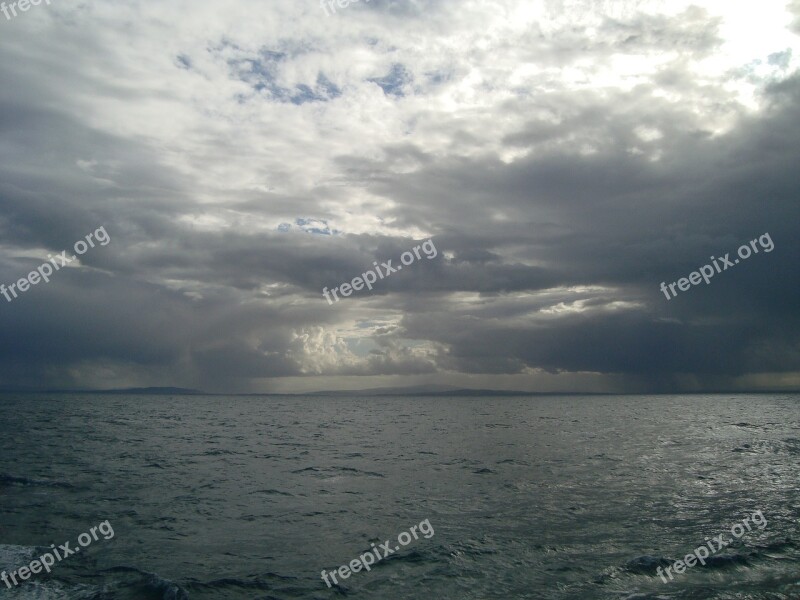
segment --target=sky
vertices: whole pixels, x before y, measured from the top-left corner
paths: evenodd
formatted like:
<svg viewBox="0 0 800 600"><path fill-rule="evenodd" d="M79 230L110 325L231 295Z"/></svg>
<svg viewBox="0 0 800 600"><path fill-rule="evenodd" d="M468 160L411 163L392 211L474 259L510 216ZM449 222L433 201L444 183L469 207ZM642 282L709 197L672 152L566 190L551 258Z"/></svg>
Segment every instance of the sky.
<svg viewBox="0 0 800 600"><path fill-rule="evenodd" d="M94 389L176 385L215 392L274 393L434 384L468 388L625 393L800 389L800 246L798 242L800 187L800 1L530 0L361 0L343 8L314 0L162 0L51 1L0 19L0 280L7 287L102 227L111 241L96 245L9 301L0 295L0 389ZM436 249L365 289L330 304L322 294L427 241ZM688 275L766 234L773 244L708 280L672 295L659 289Z"/></svg>

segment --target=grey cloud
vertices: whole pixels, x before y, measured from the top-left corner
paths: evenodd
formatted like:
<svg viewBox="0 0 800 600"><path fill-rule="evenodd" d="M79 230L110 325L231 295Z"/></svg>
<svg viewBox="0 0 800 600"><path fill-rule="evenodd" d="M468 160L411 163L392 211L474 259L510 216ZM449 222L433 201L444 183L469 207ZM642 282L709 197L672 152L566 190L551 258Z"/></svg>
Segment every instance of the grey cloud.
<svg viewBox="0 0 800 600"><path fill-rule="evenodd" d="M749 113L729 86L697 78L693 61L716 53L722 36L717 15L695 8L674 17L635 13L602 20L595 31L576 25L538 26L487 42L424 52L376 27L374 44L365 44L361 16L420 41L433 30L482 36L482 23L458 3L372 1L351 14L337 13L337 32L286 29L277 40L229 40L217 32L162 49L143 70L124 58L74 54L75 31L86 26L87 47L100 54L108 47L85 13L56 34L73 60L4 43L13 59L0 64L0 236L0 282L14 282L45 259L104 224L113 242L84 255L81 269L68 269L9 304L0 297L0 387L81 387L101 382L199 387L218 391L268 389L279 378L309 379L322 388L335 377L456 376L460 374L598 373L620 389L678 390L691 381L705 389L730 386L749 373L800 373L798 206L799 77L789 74L796 53L779 46L760 57L784 74L760 86L760 109ZM553 75L590 56L587 76L600 73L611 54L658 55L678 53L631 87L593 87ZM358 293L330 307L320 293L406 251L432 235L439 253L379 282L371 293ZM776 246L668 302L658 289L768 231ZM495 96L505 62L537 67ZM164 119L141 133L126 128L126 110ZM334 236L313 225L280 231L278 226L312 218L339 232ZM489 105L497 131L477 127ZM363 61L344 65L333 58L338 50ZM81 112L94 92L98 114ZM249 88L265 96L234 101ZM291 27L312 27L308 17ZM497 65L484 63L496 51Z"/></svg>

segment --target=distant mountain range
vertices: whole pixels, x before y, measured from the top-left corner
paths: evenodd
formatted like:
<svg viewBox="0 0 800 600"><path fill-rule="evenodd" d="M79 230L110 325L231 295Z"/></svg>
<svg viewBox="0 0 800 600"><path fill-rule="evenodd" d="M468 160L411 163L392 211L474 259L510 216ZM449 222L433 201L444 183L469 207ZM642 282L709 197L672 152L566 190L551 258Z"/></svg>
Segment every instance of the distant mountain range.
<svg viewBox="0 0 800 600"><path fill-rule="evenodd" d="M542 393L536 393L519 391L476 389L466 389L443 385L428 385L424 386L393 387L338 391L323 391L303 394L309 396L333 396L337 397L348 396L417 396L421 395L428 396L520 396L543 395Z"/></svg>
<svg viewBox="0 0 800 600"><path fill-rule="evenodd" d="M571 396L639 395L681 395L704 394L767 394L800 393L800 390L780 390L772 391L758 390L752 391L742 390L676 393L668 392L659 392L636 394L613 394L606 392L532 392L526 391L459 388L445 385L422 385L424 386L390 387L355 390L337 390L300 393L258 393L236 394L210 393L194 389L175 387L152 387L94 390L0 390L0 393L98 394L131 395L176 395L233 396L249 397L278 396L351 397L398 396L461 397L476 397L493 396L498 397Z"/></svg>
<svg viewBox="0 0 800 600"><path fill-rule="evenodd" d="M221 396L245 396L249 397L266 396L310 396L343 397L396 396L439 396L443 397L458 396L528 396L551 395L576 395L568 392L530 392L503 390L465 389L443 385L426 385L422 386L396 387L375 388L358 390L337 390L302 393L259 393L237 394L222 394L208 393L200 390L176 387L151 387L96 390L10 390L6 392L29 393L80 394L150 395L198 395Z"/></svg>
<svg viewBox="0 0 800 600"><path fill-rule="evenodd" d="M131 388L117 389L95 390L32 390L28 389L24 390L0 390L0 393L32 393L55 394L109 394L132 395L208 395L204 392L199 390L175 387L145 387L143 388Z"/></svg>
<svg viewBox="0 0 800 600"><path fill-rule="evenodd" d="M121 389L99 390L90 390L79 392L82 393L118 394L141 395L206 395L206 393L199 390L175 387L145 387L143 388L131 388Z"/></svg>

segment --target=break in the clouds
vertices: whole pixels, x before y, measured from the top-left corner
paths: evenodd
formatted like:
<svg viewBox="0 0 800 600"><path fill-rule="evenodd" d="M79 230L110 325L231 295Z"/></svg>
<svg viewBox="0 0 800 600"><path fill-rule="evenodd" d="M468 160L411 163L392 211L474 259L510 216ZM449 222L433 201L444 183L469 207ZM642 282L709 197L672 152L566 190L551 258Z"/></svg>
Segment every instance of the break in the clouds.
<svg viewBox="0 0 800 600"><path fill-rule="evenodd" d="M9 304L0 297L0 388L51 388L174 385L218 391L288 391L428 383L538 390L655 391L799 387L800 383L800 247L797 242L800 148L800 3L781 0L756 3L562 0L371 0L329 14L314 0L115 2L54 0L0 22L0 284L14 282L102 225L113 239ZM432 237L440 253L330 307L321 293ZM668 302L659 289L768 231L776 250L759 254Z"/></svg>

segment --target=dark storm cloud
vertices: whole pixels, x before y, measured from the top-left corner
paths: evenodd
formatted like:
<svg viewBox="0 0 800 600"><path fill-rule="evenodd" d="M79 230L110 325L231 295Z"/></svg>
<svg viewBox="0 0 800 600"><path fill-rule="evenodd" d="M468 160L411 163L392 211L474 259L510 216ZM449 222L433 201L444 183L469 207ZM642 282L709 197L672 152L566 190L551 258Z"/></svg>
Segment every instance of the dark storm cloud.
<svg viewBox="0 0 800 600"><path fill-rule="evenodd" d="M402 188L436 190L435 181L444 182L441 196L404 214L419 222L432 222L438 228L480 231L484 237L482 258L525 242L561 286L604 285L618 288L617 300L643 302L642 310L624 315L604 312L543 321L532 325L509 322L494 329L491 310L468 322L458 311L437 314L437 318L407 315L403 322L410 337L426 336L452 348L444 367L475 371L487 359L486 372L496 372L498 362L505 359L508 370L520 370L524 366L554 369L663 375L677 373L738 375L750 371L792 371L800 366L797 307L800 303L800 251L795 241L800 183L790 166L800 159L795 141L800 135L800 81L796 78L769 89L773 101L766 116L745 122L741 128L721 137L682 136L680 143L661 142L664 158L654 163L623 152L628 139L619 140L612 132L632 129L638 116L630 113L627 129L608 114L598 122L611 141L603 153L584 158L551 156L483 169L477 163L422 174L423 181L397 182ZM668 302L656 287L662 281L673 282L709 262L710 255L723 256L767 231L775 242L775 252L759 255L715 277L709 286L696 287ZM511 212L514 227L490 222L489 213L502 208ZM471 209L459 211L458 226L452 226L451 210L466 196ZM518 222L527 215L531 220L527 229ZM536 216L542 214L545 227L540 229ZM455 196L449 203L445 189ZM492 200L503 197L505 205Z"/></svg>

